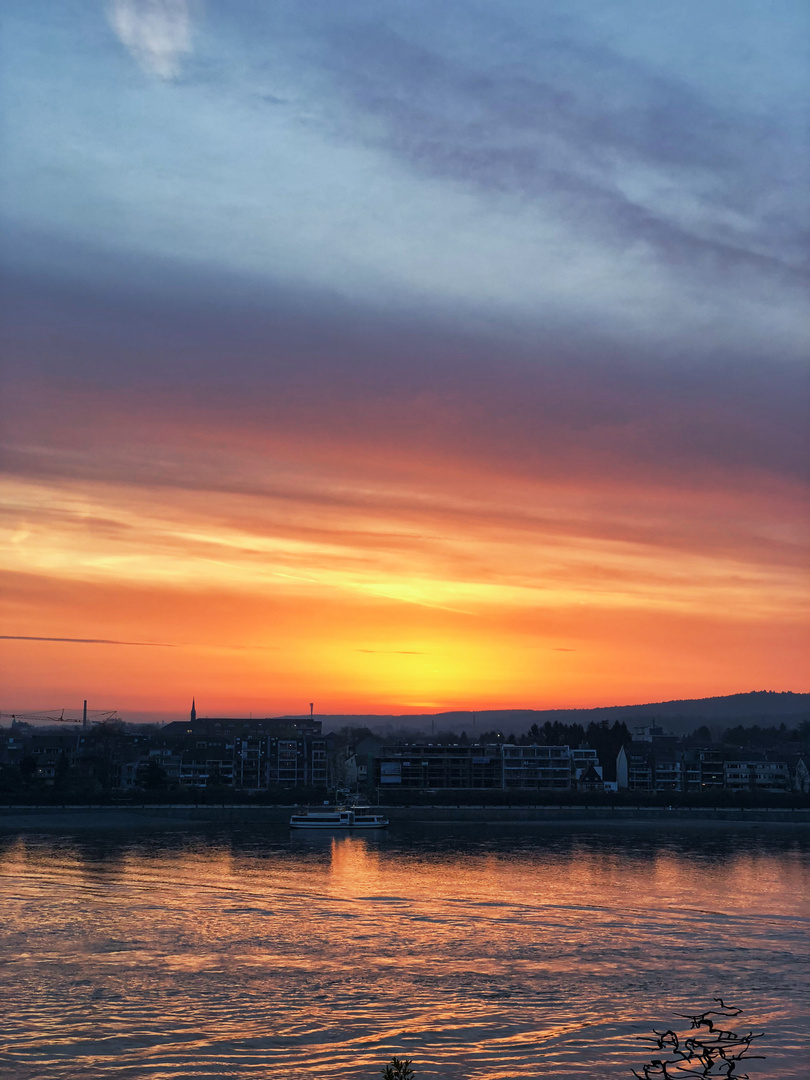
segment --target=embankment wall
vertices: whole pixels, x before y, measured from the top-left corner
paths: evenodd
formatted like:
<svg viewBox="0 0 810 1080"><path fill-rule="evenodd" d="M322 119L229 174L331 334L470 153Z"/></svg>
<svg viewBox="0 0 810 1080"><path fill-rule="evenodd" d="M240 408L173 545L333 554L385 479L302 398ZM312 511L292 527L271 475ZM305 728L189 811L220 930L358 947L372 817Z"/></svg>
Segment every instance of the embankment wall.
<svg viewBox="0 0 810 1080"><path fill-rule="evenodd" d="M609 827L644 825L688 827L692 825L810 827L810 808L714 808L611 806L568 806L546 805L534 807L482 806L418 806L386 808L393 828L400 824L439 824L449 826L471 824L549 824ZM293 806L245 805L151 805L119 807L89 805L85 806L0 806L0 829L38 829L178 827L190 824L245 825L287 825Z"/></svg>

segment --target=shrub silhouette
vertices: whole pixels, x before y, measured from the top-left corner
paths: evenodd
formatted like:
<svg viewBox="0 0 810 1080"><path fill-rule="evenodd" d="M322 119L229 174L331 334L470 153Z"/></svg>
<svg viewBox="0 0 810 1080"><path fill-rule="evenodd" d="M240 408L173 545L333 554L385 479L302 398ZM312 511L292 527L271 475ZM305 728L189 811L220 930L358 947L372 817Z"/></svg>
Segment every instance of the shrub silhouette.
<svg viewBox="0 0 810 1080"><path fill-rule="evenodd" d="M411 1059L400 1059L394 1056L382 1071L383 1080L413 1080L415 1075L411 1067Z"/></svg>

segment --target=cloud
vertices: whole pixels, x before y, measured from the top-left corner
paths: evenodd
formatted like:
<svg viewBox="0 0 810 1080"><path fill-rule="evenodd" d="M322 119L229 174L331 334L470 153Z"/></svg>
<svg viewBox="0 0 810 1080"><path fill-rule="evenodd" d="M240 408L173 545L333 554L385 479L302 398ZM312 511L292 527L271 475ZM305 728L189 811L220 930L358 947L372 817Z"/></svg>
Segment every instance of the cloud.
<svg viewBox="0 0 810 1080"><path fill-rule="evenodd" d="M257 464L248 473L235 462L278 449L284 460L398 460L406 471L418 459L558 480L640 479L678 487L724 474L735 486L743 475L766 474L790 483L810 481L806 405L809 386L807 371L750 342L747 353L733 352L711 337L691 355L677 341L652 359L640 347L618 349L589 327L569 335L552 326L530 340L493 325L472 330L440 321L381 314L365 305L337 304L319 290L276 289L263 295L263 308L231 289L228 277L184 280L181 267L156 300L108 280L99 288L57 290L46 281L3 274L4 399L2 419L5 465L16 473L114 479L124 470L130 482L218 488L227 472L227 490L283 496L284 488ZM164 283L155 262L145 260L138 277ZM346 489L326 486L321 501L342 502ZM166 441L177 444L172 454L152 450ZM53 324L62 327L57 348L48 330ZM199 440L217 429L225 442ZM188 298L197 283L204 303Z"/></svg>
<svg viewBox="0 0 810 1080"><path fill-rule="evenodd" d="M105 639L68 638L58 637L30 636L20 635L0 635L0 640L26 641L72 643L79 644L134 646L161 647L177 647L169 643L128 641Z"/></svg>
<svg viewBox="0 0 810 1080"><path fill-rule="evenodd" d="M191 27L187 0L113 0L108 9L108 18L113 29L120 40L129 50L144 70L163 79L173 79L179 74L181 57L191 51Z"/></svg>
<svg viewBox="0 0 810 1080"><path fill-rule="evenodd" d="M60 643L102 645L131 646L165 648L188 648L191 647L175 643L132 641L108 639L60 637L17 635L0 635L0 640L14 641ZM258 650L262 651L275 650L274 646L260 646L227 644L225 645L216 645L212 647L236 650Z"/></svg>
<svg viewBox="0 0 810 1080"><path fill-rule="evenodd" d="M423 652L414 650L397 650L375 649L360 648L355 650L356 652L368 654L410 655L418 656L427 655Z"/></svg>
<svg viewBox="0 0 810 1080"><path fill-rule="evenodd" d="M807 235L789 119L758 115L741 104L737 112L657 68L654 61L636 61L584 40L538 35L527 27L525 43L514 43L509 62L451 49L439 42L408 39L378 21L329 29L323 66L348 107L340 119L346 135L377 146L406 161L415 172L458 182L500 198L509 194L541 205L581 233L593 234L621 248L635 244L647 245L669 266L681 266L694 276L696 259L711 273L733 267L795 283L805 266Z"/></svg>

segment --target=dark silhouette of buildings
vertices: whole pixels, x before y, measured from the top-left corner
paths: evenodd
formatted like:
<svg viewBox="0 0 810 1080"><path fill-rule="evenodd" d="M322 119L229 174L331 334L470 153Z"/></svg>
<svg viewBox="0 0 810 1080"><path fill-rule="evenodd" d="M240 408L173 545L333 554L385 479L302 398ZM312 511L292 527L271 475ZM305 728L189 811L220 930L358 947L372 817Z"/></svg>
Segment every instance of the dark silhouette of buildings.
<svg viewBox="0 0 810 1080"><path fill-rule="evenodd" d="M586 792L625 791L645 794L736 793L810 793L810 746L797 740L754 748L665 735L658 727L641 730L619 747L614 781L604 778L612 764L586 743L577 747L532 740L532 733L512 742L493 732L480 741L384 741L362 728L324 735L321 722L312 716L250 718L198 717L193 701L188 719L159 727L126 725L114 718L88 726L42 728L15 721L0 733L0 794L40 790L81 791L91 797L105 792L180 789L229 789L250 792L362 787L388 791L423 791Z"/></svg>

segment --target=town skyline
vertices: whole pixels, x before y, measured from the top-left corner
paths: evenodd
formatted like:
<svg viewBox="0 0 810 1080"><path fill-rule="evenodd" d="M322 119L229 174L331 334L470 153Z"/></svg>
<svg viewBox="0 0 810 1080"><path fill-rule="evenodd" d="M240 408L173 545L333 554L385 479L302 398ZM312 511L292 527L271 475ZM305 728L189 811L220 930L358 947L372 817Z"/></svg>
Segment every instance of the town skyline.
<svg viewBox="0 0 810 1080"><path fill-rule="evenodd" d="M81 724L31 723L36 717L11 717L11 726L0 728L0 787L10 801L35 802L141 799L160 800L212 798L223 805L233 799L324 802L354 794L389 798L398 794L430 801L440 795L512 798L678 796L708 805L716 797L738 799L769 797L785 809L810 792L810 711L806 694L776 701L761 693L744 702L726 699L705 716L696 701L692 716L620 712L499 715L511 726L487 727L499 714L482 714L480 728L451 713L437 731L433 716L429 729L347 723L324 717L198 717L193 702L188 716L162 724L125 723L114 715L92 718L85 708Z"/></svg>

